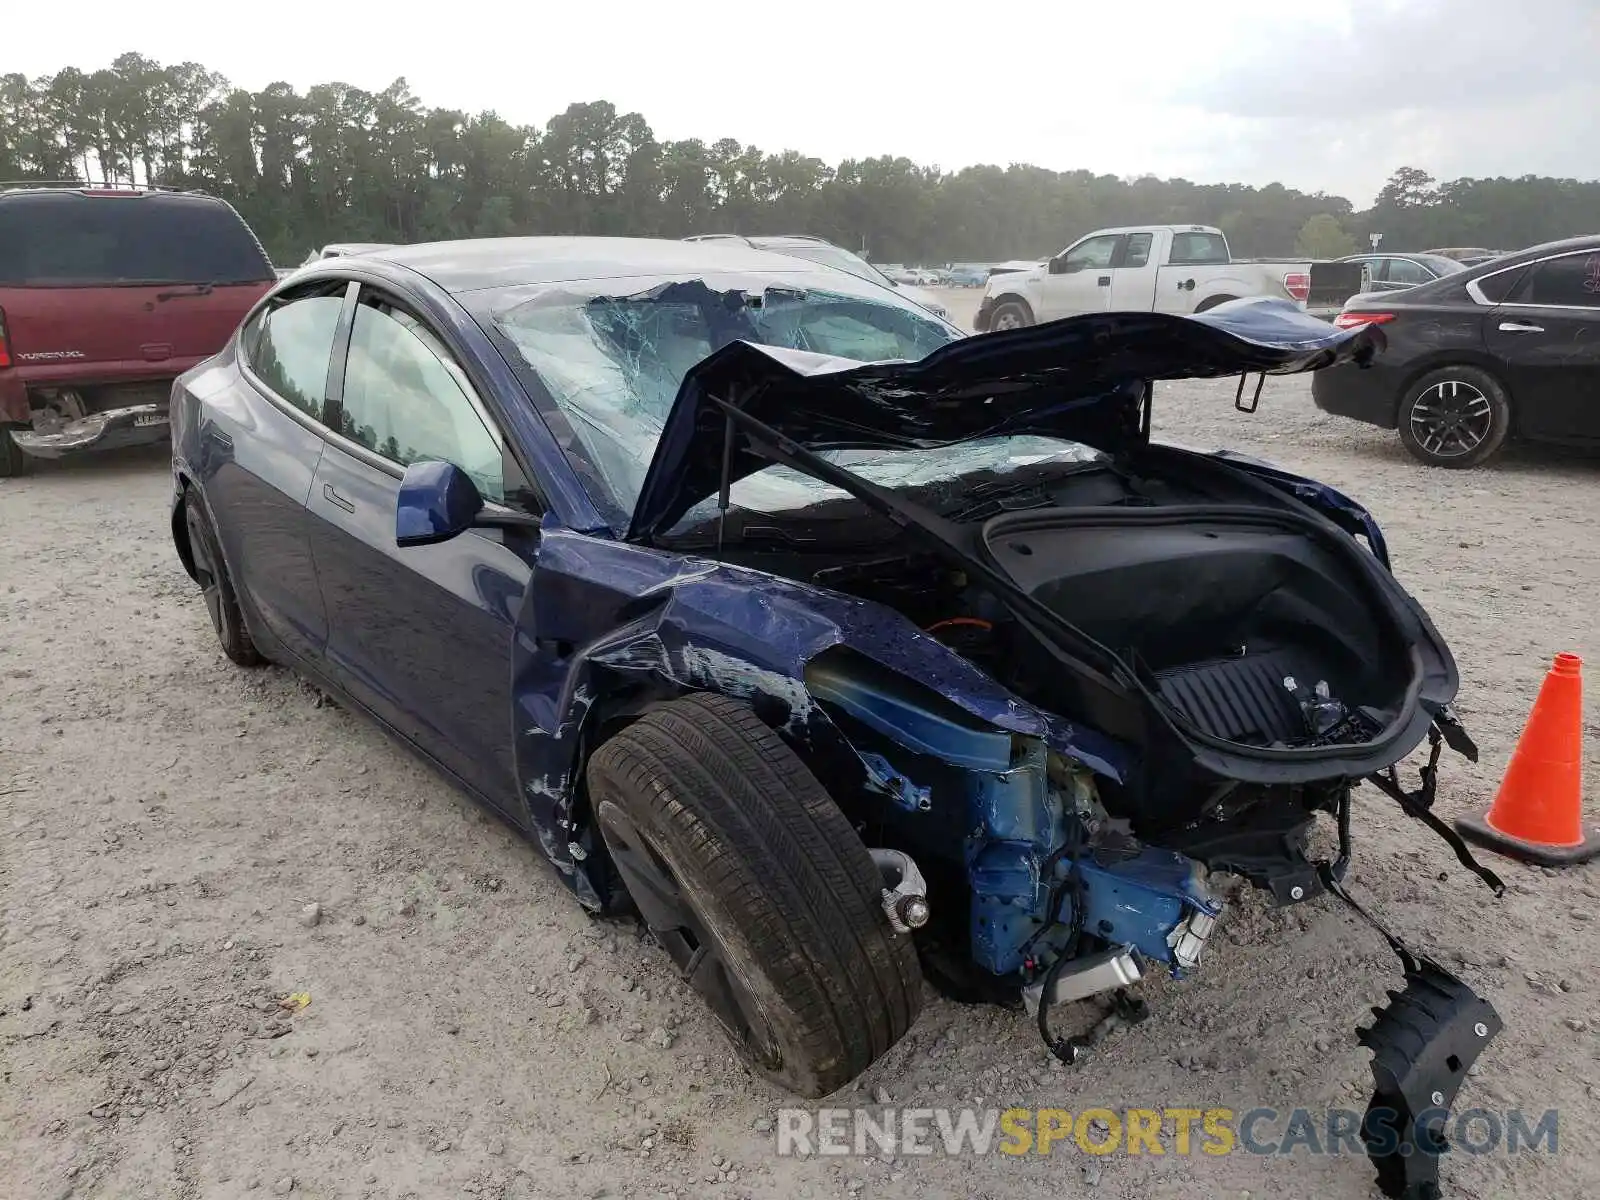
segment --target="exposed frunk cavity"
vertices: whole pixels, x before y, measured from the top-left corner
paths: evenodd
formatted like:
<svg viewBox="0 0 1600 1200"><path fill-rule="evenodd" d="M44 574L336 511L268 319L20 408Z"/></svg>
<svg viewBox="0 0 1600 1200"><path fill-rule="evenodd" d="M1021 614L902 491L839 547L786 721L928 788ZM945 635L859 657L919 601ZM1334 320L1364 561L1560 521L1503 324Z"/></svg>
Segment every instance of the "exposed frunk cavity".
<svg viewBox="0 0 1600 1200"><path fill-rule="evenodd" d="M1216 506L1185 506L1154 509L1034 510L995 517L982 530L984 550L1021 588L1140 672L1150 689L1197 729L1210 736L1247 746L1299 746L1342 739L1361 741L1383 728L1404 701L1407 656L1346 550L1275 514Z"/></svg>

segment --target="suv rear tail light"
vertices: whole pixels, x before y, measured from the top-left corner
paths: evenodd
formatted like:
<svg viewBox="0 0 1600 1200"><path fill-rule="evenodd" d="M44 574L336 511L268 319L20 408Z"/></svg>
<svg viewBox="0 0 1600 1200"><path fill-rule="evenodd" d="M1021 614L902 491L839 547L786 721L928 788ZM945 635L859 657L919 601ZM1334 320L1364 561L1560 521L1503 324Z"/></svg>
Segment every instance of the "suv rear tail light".
<svg viewBox="0 0 1600 1200"><path fill-rule="evenodd" d="M4 311L0 308L0 370L12 366L12 358L6 328Z"/></svg>
<svg viewBox="0 0 1600 1200"><path fill-rule="evenodd" d="M1380 325L1395 320L1395 314L1386 312L1358 311L1341 312L1335 319L1333 323L1337 328L1344 329L1357 328L1368 325Z"/></svg>
<svg viewBox="0 0 1600 1200"><path fill-rule="evenodd" d="M1311 278L1309 273L1303 272L1292 272L1285 275L1283 281L1283 286L1290 296L1299 303L1308 300L1311 288Z"/></svg>

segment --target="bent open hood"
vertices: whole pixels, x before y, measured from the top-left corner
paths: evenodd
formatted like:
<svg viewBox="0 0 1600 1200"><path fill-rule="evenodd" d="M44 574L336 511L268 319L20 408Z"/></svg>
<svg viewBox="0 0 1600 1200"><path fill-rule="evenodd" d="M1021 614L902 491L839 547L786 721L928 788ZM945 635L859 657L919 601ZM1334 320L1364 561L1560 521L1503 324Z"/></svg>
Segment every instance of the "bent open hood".
<svg viewBox="0 0 1600 1200"><path fill-rule="evenodd" d="M861 364L851 360L742 342L730 344L698 363L686 375L663 427L629 527L629 539L647 539L669 528L696 503L773 462L713 402L730 403L804 449L926 449L984 437L1027 434L1062 438L1112 452L1147 438L1143 405L1148 381L1307 371L1350 358L1365 361L1382 342L1372 325L1344 331L1307 315L1287 300L1263 299L1234 302L1194 317L1129 312L1084 315L1023 329L983 334L951 343L919 361Z"/></svg>

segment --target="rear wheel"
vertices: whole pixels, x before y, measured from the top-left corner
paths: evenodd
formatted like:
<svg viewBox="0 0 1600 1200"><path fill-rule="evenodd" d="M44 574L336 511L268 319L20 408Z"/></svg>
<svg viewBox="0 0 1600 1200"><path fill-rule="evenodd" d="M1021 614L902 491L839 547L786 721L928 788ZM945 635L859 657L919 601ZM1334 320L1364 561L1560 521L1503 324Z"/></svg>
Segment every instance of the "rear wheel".
<svg viewBox="0 0 1600 1200"><path fill-rule="evenodd" d="M1230 295L1219 295L1206 298L1194 309L1197 314L1209 311L1223 304L1231 302L1238 298Z"/></svg>
<svg viewBox="0 0 1600 1200"><path fill-rule="evenodd" d="M27 457L11 437L12 426L0 423L0 478L13 477L23 474L27 465Z"/></svg>
<svg viewBox="0 0 1600 1200"><path fill-rule="evenodd" d="M1029 327L1035 324L1034 316L1026 303L1018 300L1011 300L1000 303L994 310L990 323L990 331L997 331Z"/></svg>
<svg viewBox="0 0 1600 1200"><path fill-rule="evenodd" d="M1429 465L1457 469L1477 466L1489 460L1503 447L1510 429L1510 400L1503 386L1493 376L1478 368L1464 365L1437 369L1412 383L1402 398L1398 413L1398 432L1403 445L1415 458Z"/></svg>
<svg viewBox="0 0 1600 1200"><path fill-rule="evenodd" d="M921 1007L921 975L910 935L893 933L881 906L882 877L845 816L802 762L747 706L720 696L695 693L653 711L604 743L591 758L586 777L596 820L618 872L658 943L703 999L752 1070L807 1098L827 1095L855 1078L905 1034Z"/></svg>
<svg viewBox="0 0 1600 1200"><path fill-rule="evenodd" d="M219 643L225 655L238 666L258 666L264 661L249 635L216 535L199 501L192 494L184 499L184 518L196 575Z"/></svg>

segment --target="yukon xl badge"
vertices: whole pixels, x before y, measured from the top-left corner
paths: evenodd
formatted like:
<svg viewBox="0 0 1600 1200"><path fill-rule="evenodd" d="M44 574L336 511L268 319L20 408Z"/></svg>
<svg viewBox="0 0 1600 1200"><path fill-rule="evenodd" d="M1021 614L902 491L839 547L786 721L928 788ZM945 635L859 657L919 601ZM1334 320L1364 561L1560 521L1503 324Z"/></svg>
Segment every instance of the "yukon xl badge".
<svg viewBox="0 0 1600 1200"><path fill-rule="evenodd" d="M86 356L80 350L57 350L17 354L18 361L41 361L82 359Z"/></svg>

